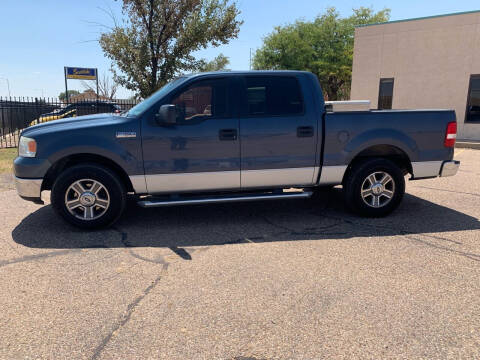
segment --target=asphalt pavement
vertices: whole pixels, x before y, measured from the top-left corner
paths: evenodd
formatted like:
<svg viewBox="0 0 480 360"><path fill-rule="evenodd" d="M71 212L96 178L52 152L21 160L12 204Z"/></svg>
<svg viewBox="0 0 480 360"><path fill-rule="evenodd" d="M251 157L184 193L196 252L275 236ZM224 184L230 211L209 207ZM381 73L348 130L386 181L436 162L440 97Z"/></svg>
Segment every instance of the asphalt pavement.
<svg viewBox="0 0 480 360"><path fill-rule="evenodd" d="M479 359L480 353L480 150L458 149L456 158L463 162L456 177L407 182L407 193L400 209L384 219L363 219L344 210L340 187L326 193L320 200L299 200L143 209L132 203L119 223L110 230L86 232L70 227L55 215L50 205L40 206L22 200L7 185L0 194L0 359L317 359L348 358L375 359Z"/></svg>

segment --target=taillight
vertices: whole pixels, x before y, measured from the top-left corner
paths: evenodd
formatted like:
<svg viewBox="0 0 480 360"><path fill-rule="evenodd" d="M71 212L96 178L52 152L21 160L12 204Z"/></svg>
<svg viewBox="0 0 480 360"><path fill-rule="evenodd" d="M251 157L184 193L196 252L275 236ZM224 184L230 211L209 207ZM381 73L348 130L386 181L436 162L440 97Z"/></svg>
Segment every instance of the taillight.
<svg viewBox="0 0 480 360"><path fill-rule="evenodd" d="M452 122L448 123L444 142L444 146L447 147L454 147L456 141L457 131L457 123L455 122Z"/></svg>

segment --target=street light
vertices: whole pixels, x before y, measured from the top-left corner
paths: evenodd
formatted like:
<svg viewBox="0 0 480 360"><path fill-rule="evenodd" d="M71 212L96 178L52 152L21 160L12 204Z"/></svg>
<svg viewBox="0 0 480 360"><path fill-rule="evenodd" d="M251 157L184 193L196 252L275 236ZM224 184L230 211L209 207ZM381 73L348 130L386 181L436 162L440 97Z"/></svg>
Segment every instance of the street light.
<svg viewBox="0 0 480 360"><path fill-rule="evenodd" d="M10 90L9 82L8 78L4 77L0 77L0 79L6 80L7 84L8 92L8 96L11 97Z"/></svg>

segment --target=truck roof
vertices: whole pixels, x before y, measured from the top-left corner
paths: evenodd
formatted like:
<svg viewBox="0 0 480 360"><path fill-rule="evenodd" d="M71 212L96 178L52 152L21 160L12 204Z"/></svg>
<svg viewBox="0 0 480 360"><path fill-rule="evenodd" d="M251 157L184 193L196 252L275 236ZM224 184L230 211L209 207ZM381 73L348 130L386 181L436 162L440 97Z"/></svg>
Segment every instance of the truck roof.
<svg viewBox="0 0 480 360"><path fill-rule="evenodd" d="M290 70L257 70L235 71L231 71L227 70L225 71L218 71L198 73L186 74L181 76L188 77L194 77L208 75L266 75L277 75L281 74L285 75L308 74L312 74L308 71Z"/></svg>

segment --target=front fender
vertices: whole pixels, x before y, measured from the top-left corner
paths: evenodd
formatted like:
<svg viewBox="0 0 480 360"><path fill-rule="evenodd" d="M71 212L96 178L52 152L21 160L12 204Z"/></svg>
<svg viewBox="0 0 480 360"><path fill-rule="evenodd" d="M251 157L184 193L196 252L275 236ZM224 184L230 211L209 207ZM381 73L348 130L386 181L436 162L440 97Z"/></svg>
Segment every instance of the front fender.
<svg viewBox="0 0 480 360"><path fill-rule="evenodd" d="M112 161L121 167L127 174L132 175L143 174L143 167L141 161L141 154L128 146L125 146L126 140L121 143L114 141L105 141L105 139L92 137L89 141L82 141L82 144L73 144L69 146L61 148L57 147L59 150L51 152L48 158L49 162L53 164L62 159L72 155L87 154L99 155ZM55 144L51 144L52 150L55 148Z"/></svg>

